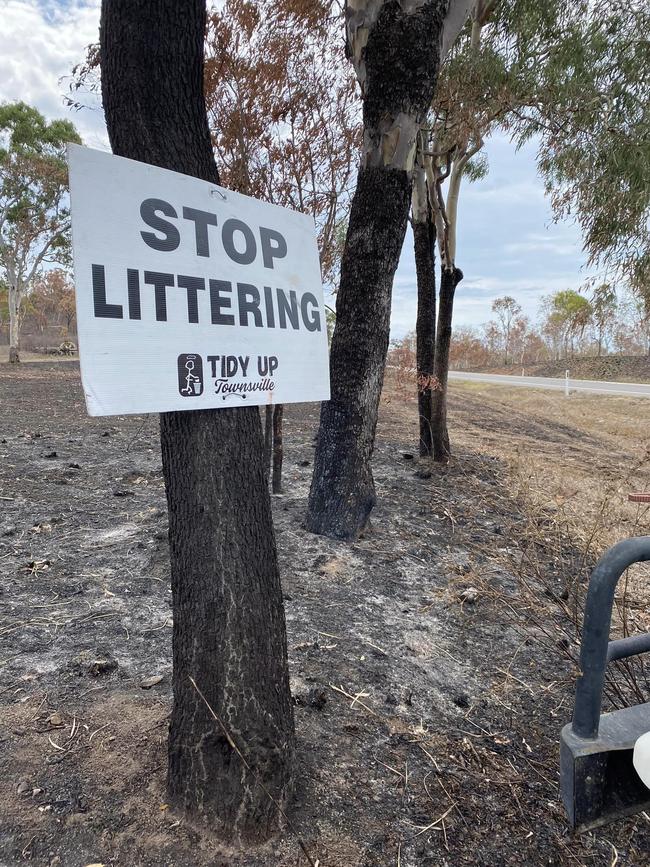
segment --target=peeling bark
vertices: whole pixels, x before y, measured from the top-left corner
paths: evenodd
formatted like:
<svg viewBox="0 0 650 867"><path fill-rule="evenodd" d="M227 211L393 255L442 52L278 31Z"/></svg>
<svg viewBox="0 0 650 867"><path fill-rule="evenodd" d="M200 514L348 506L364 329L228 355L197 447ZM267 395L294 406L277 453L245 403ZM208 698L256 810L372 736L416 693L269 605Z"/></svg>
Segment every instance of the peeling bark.
<svg viewBox="0 0 650 867"><path fill-rule="evenodd" d="M173 613L173 703L169 736L168 796L171 804L187 812L193 821L209 826L225 841L264 841L276 830L280 822L277 807L262 790L259 780L282 807L289 800L294 738L288 672L284 616L263 451L263 442L258 407L165 413L160 418L163 467L168 504ZM136 3L125 0L103 0L101 21L102 95L111 145L114 153L218 183L202 92L205 1ZM227 731L227 736L189 682L192 675ZM252 768L246 768L229 741L231 737Z"/></svg>
<svg viewBox="0 0 650 867"><path fill-rule="evenodd" d="M417 137L434 92L440 57L441 33L448 0L421 0L414 2L351 0L346 7L346 26L349 56L354 64L363 94L364 146L356 190L351 209L343 257L330 362L332 399L323 405L306 524L309 530L337 538L353 539L363 530L376 498L370 464L388 344L392 283L404 237L410 204L411 180Z"/></svg>

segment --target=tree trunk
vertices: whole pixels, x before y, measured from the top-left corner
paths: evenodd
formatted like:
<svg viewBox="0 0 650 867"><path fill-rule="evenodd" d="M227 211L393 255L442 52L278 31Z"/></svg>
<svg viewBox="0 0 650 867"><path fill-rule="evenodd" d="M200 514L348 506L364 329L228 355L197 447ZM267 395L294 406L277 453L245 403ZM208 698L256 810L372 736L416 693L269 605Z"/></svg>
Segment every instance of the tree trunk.
<svg viewBox="0 0 650 867"><path fill-rule="evenodd" d="M165 413L160 417L163 466L168 504L173 613L173 702L169 738L168 798L226 841L265 841L279 826L278 810L262 789L259 780L282 806L289 798L294 736L287 663L284 614L263 456L263 444L258 407ZM110 139L114 153L218 183L202 92L205 0L139 2L103 0L101 23L102 96ZM215 720L189 680L193 677L221 722ZM253 769L246 768L229 742L230 737Z"/></svg>
<svg viewBox="0 0 650 867"><path fill-rule="evenodd" d="M416 326L416 346L417 370L419 426L419 453L421 457L431 457L433 452L431 422L433 393L435 389L434 367L436 328L435 240L435 225L431 219L421 221L414 219L413 223L414 245L418 300Z"/></svg>
<svg viewBox="0 0 650 867"><path fill-rule="evenodd" d="M346 4L347 46L361 86L363 100L364 150L351 210L343 256L330 361L331 400L323 404L306 523L309 530L343 540L356 538L365 525L376 498L370 465L389 337L392 284L406 230L416 139L434 92L440 59L441 31L448 0L426 0L405 4L391 1Z"/></svg>
<svg viewBox="0 0 650 867"><path fill-rule="evenodd" d="M17 363L20 361L20 305L18 293L14 287L10 286L8 294L9 326L9 363Z"/></svg>
<svg viewBox="0 0 650 867"><path fill-rule="evenodd" d="M272 439L273 441L273 405L267 404L265 408L264 439L264 463L267 479L270 479L271 473Z"/></svg>
<svg viewBox="0 0 650 867"><path fill-rule="evenodd" d="M441 276L434 372L438 386L432 397L432 425L433 457L436 462L446 462L450 454L450 444L447 426L447 393L454 296L456 288L464 276L458 268L449 269L441 268Z"/></svg>
<svg viewBox="0 0 650 867"><path fill-rule="evenodd" d="M283 405L279 404L275 406L273 414L273 457L272 480L272 491L276 494L282 493L282 475L283 453Z"/></svg>
<svg viewBox="0 0 650 867"><path fill-rule="evenodd" d="M389 334L392 281L397 266L406 228L410 192L407 172L367 168L360 171L350 216L348 232L341 268L341 282L336 304L336 321L330 356L331 400L322 405L306 525L309 530L336 538L355 539L365 525L376 499L370 463L373 447Z"/></svg>

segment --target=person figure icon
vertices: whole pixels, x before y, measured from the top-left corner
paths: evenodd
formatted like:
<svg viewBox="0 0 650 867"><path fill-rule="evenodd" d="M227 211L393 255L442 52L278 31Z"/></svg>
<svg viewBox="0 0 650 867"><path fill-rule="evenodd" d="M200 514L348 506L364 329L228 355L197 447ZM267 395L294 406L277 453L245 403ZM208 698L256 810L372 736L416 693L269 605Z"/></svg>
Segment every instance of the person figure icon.
<svg viewBox="0 0 650 867"><path fill-rule="evenodd" d="M182 394L187 395L195 395L200 393L200 386L201 378L193 373L195 365L194 360L189 357L186 361L185 366L187 373L185 379L186 385L181 391Z"/></svg>

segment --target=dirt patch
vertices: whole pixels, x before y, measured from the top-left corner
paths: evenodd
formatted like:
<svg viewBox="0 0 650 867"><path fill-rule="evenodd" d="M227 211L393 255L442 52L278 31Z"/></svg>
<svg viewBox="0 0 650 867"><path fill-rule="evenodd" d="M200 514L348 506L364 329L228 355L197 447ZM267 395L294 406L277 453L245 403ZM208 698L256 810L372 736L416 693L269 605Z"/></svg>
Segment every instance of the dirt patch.
<svg viewBox="0 0 650 867"><path fill-rule="evenodd" d="M375 470L379 502L368 534L351 546L307 534L301 527L312 468L316 407L290 407L286 418L285 494L272 498L285 595L298 750L292 821L312 856L328 867L612 864L643 865L650 842L650 820L643 816L577 838L568 835L558 791L558 730L569 719L576 647L565 610L546 594L550 586L564 593L565 572L553 568L556 546L540 542L535 568L545 569L543 585L526 559L529 519L511 462L497 452L503 438L542 455L554 436L571 472L589 452L606 457L615 439L606 430L584 431L572 421L532 416L523 409L514 429L511 408L468 390L453 391L452 426L464 430L454 461L445 469L424 467L403 455L413 453L416 424L409 398L388 389L383 398ZM165 800L166 730L170 705L171 621L164 501L156 417L93 419L85 417L76 365L0 366L0 504L0 562L2 614L0 644L1 863L57 865L239 865L285 867L307 863L290 832L252 854L226 850L171 810ZM621 467L635 459L635 448L621 439L614 450Z"/></svg>

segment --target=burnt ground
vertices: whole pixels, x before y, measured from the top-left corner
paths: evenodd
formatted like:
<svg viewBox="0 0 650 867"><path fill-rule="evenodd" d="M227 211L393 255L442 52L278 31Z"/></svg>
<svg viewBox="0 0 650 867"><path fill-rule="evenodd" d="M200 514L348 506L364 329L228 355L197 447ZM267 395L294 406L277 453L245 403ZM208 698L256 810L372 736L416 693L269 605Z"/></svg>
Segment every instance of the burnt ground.
<svg viewBox="0 0 650 867"><path fill-rule="evenodd" d="M572 600L557 559L577 557L569 540L535 540L537 570L527 573L523 539L530 529L524 505L513 491L507 462L480 448L483 427L497 444L499 431L512 433L511 408L468 390L453 393L451 420L472 431L449 466L431 470L413 458L414 416L396 392L383 399L375 462L378 502L369 532L355 544L338 543L308 534L301 527L312 466L317 406L294 406L286 409L285 494L272 498L285 595L298 750L292 824L319 867L367 867L431 865L649 865L650 818L645 814L578 836L569 834L558 792L558 731L570 717L577 644L567 612ZM198 833L165 802L166 731L171 699L171 615L164 497L156 417L89 419L85 414L76 364L0 365L0 804L0 864L82 865L237 865L285 867L308 863L289 830L261 850L247 853L222 850L216 841ZM524 412L515 423L529 446L593 450L599 442L564 422L527 419Z"/></svg>

